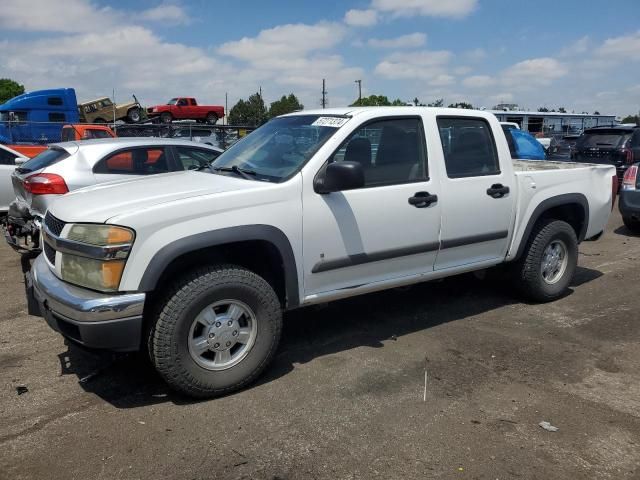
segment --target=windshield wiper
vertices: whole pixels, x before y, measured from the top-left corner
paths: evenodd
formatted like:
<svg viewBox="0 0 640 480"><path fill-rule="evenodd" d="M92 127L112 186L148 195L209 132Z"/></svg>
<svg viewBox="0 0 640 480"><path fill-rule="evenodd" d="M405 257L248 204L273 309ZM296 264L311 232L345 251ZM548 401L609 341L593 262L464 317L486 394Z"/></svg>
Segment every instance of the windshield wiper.
<svg viewBox="0 0 640 480"><path fill-rule="evenodd" d="M229 167L215 167L212 169L216 171L227 172L231 172L236 174L246 179L253 180L253 177L258 174L254 170L242 169L235 165Z"/></svg>

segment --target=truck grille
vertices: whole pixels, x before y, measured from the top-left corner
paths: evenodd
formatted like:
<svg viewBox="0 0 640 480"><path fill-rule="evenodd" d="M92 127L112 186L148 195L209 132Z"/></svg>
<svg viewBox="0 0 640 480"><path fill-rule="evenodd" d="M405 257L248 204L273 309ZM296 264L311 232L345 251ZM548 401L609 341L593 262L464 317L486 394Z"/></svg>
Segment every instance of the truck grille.
<svg viewBox="0 0 640 480"><path fill-rule="evenodd" d="M51 233L56 236L60 236L63 229L66 224L66 222L60 220L48 212L47 213L44 220L45 224Z"/></svg>
<svg viewBox="0 0 640 480"><path fill-rule="evenodd" d="M44 253L48 261L53 265L55 265L55 260L56 252L48 243L44 242Z"/></svg>

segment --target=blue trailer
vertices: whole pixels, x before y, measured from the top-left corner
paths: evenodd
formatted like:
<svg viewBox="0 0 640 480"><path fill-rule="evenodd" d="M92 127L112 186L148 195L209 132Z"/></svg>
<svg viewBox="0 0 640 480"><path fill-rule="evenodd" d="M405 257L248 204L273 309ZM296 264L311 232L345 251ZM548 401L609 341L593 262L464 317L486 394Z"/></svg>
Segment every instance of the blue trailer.
<svg viewBox="0 0 640 480"><path fill-rule="evenodd" d="M61 141L61 133L63 124L77 123L79 118L76 95L74 88L61 88L29 92L15 97L0 105L0 143L16 144L21 143L49 143Z"/></svg>

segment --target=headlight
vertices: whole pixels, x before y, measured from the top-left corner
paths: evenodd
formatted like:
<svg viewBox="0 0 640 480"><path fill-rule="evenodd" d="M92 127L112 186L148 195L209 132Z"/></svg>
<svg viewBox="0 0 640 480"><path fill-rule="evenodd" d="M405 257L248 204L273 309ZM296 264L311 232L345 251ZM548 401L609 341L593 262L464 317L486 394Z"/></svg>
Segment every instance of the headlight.
<svg viewBox="0 0 640 480"><path fill-rule="evenodd" d="M64 281L88 288L101 291L114 291L118 289L130 248L133 243L135 235L133 231L127 228L109 225L91 224L73 224L58 244L61 254L60 273Z"/></svg>

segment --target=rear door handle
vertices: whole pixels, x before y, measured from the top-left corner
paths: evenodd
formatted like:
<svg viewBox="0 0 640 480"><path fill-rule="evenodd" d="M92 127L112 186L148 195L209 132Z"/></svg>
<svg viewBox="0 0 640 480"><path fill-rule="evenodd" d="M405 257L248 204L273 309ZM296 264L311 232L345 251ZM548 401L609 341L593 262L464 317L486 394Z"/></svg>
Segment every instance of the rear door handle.
<svg viewBox="0 0 640 480"><path fill-rule="evenodd" d="M409 204L414 206L417 208L424 208L429 206L434 203L436 203L438 199L437 195L432 195L427 192L422 191L420 192L416 192L413 197L409 197L408 202Z"/></svg>
<svg viewBox="0 0 640 480"><path fill-rule="evenodd" d="M508 186L504 186L501 184L494 184L489 188L487 189L486 193L493 198L498 199L503 197L510 192L510 188Z"/></svg>

